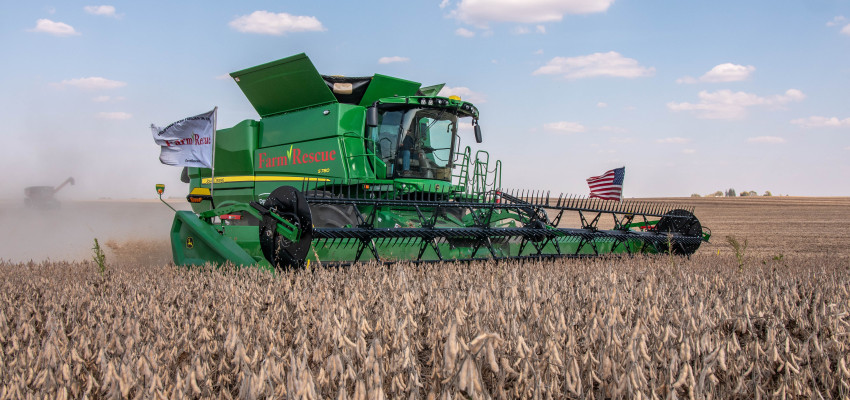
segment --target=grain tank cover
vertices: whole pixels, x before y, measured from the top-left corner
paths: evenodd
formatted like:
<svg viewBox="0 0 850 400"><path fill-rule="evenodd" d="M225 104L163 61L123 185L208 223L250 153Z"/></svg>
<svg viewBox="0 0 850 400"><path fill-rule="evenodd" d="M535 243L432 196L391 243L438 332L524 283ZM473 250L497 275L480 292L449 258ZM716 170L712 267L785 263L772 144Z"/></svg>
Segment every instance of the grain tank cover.
<svg viewBox="0 0 850 400"><path fill-rule="evenodd" d="M265 117L301 108L336 102L336 98L310 60L304 53L235 72L230 74L261 117Z"/></svg>
<svg viewBox="0 0 850 400"><path fill-rule="evenodd" d="M421 83L378 74L371 77L350 77L326 75L320 75L308 57L303 53L239 71L230 74L261 117L265 117L297 109L337 102L367 107L381 98L401 96L417 96Z"/></svg>

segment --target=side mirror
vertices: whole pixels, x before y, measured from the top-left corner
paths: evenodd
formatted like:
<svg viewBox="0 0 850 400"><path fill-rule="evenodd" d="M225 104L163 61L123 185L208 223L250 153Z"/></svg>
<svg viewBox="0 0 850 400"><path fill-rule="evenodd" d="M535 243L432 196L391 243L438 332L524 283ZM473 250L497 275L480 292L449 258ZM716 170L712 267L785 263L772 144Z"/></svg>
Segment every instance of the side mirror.
<svg viewBox="0 0 850 400"><path fill-rule="evenodd" d="M378 125L378 112L377 107L372 106L374 107L371 107L367 108L366 119L366 126L369 127L377 127Z"/></svg>
<svg viewBox="0 0 850 400"><path fill-rule="evenodd" d="M483 139L482 138L482 134L481 130L480 125L476 124L474 126L474 131L475 135L476 143L482 143Z"/></svg>

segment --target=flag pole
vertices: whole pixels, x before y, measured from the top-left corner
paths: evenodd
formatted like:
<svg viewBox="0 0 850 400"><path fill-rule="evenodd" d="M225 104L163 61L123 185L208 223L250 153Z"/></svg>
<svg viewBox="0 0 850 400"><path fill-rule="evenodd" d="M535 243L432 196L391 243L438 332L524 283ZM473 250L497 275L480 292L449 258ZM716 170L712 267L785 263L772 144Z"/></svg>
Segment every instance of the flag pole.
<svg viewBox="0 0 850 400"><path fill-rule="evenodd" d="M212 162L211 169L210 194L211 207L215 208L213 195L214 195L215 168L215 154L216 152L215 141L217 130L217 111L218 107L215 105L213 116L213 128L211 142L212 149L211 164Z"/></svg>

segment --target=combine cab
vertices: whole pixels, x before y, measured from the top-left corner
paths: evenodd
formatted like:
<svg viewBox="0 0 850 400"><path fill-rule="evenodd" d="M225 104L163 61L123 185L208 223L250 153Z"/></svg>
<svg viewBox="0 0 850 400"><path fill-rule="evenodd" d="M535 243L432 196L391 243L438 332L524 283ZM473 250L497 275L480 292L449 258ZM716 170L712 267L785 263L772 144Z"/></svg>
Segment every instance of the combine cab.
<svg viewBox="0 0 850 400"><path fill-rule="evenodd" d="M65 186L68 184L74 185L75 181L72 177L70 177L57 187L47 186L32 186L24 189L25 198L24 201L26 207L41 209L56 209L60 208L60 202L55 198L55 194Z"/></svg>
<svg viewBox="0 0 850 400"><path fill-rule="evenodd" d="M609 202L537 192L501 191L501 162L491 162L488 153L460 147L461 136L469 135L482 142L478 108L460 98L437 96L443 85L422 87L419 83L377 74L371 77L321 76L307 57L301 54L230 74L262 118L244 121L231 128L217 130L215 145L215 177L210 169L188 168L190 192L187 197L194 211L177 211L171 233L174 262L179 265L231 262L238 265L259 265L277 268L301 267L309 262L334 265L374 260L379 262L574 257L615 253L668 252L691 255L708 236L690 209L657 204ZM561 220L569 214L581 223L574 227L560 227Z"/></svg>

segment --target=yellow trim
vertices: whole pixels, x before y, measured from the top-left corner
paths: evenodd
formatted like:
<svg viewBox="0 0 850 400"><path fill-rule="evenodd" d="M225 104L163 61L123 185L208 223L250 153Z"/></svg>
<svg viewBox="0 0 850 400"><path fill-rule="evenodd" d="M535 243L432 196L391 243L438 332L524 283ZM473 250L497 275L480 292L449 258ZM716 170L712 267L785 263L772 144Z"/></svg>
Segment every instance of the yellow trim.
<svg viewBox="0 0 850 400"><path fill-rule="evenodd" d="M197 187L193 189L192 190L189 195L205 195L209 196L211 191L207 188L203 188Z"/></svg>
<svg viewBox="0 0 850 400"><path fill-rule="evenodd" d="M312 180L322 182L326 182L330 179L320 178L303 177L283 176L227 176L225 177L215 177L215 183L249 182L258 181L303 181L307 180L308 181ZM209 184L212 182L212 178L202 178L202 184Z"/></svg>

